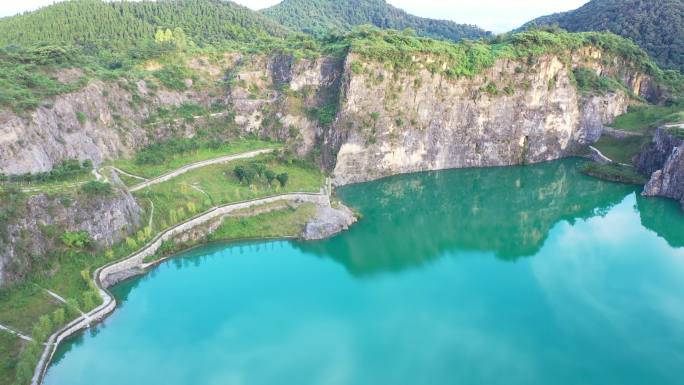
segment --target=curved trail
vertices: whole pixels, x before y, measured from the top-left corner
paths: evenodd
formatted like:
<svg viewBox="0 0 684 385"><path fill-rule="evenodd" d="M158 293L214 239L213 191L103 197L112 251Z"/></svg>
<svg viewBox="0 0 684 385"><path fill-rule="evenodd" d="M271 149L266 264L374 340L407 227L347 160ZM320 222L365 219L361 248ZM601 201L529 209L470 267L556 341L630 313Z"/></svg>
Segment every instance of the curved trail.
<svg viewBox="0 0 684 385"><path fill-rule="evenodd" d="M4 326L0 324L0 330L2 330L14 335L24 340L30 342L34 340L32 338L21 333L8 327Z"/></svg>
<svg viewBox="0 0 684 385"><path fill-rule="evenodd" d="M144 263L145 258L155 254L164 241L168 241L192 228L229 215L235 211L262 205L278 201L287 200L296 202L329 203L329 196L324 193L310 193L303 192L284 194L217 206L182 223L174 226L160 233L140 249L124 259L107 264L95 270L93 277L94 282L103 301L99 306L73 320L50 336L45 344L45 348L35 369L31 385L40 385L59 343L81 330L89 327L94 323L101 321L114 311L117 304L115 298L107 289L107 281L108 277L134 270L143 272L159 263L164 259L150 263Z"/></svg>
<svg viewBox="0 0 684 385"><path fill-rule="evenodd" d="M143 177L132 174L113 166L106 166L103 168L108 168L113 170L120 174L136 179L141 179L139 180L147 181L148 179Z"/></svg>
<svg viewBox="0 0 684 385"><path fill-rule="evenodd" d="M251 158L263 154L271 153L275 150L271 148L269 149L262 149L243 153L224 156L217 158L196 162L182 167L160 176L131 187L128 191L133 192L138 191L151 186L157 184L167 181L191 170L215 164L226 163L235 160Z"/></svg>

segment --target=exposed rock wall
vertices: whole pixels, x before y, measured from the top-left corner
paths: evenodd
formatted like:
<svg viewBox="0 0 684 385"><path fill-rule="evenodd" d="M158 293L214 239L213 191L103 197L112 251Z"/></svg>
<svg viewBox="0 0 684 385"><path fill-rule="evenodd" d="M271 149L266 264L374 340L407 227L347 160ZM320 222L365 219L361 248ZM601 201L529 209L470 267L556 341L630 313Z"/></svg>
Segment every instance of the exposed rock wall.
<svg viewBox="0 0 684 385"><path fill-rule="evenodd" d="M19 210L21 214L18 218L2 224L0 240L0 284L17 280L30 271L34 264L40 264L58 244L58 235L65 231L87 231L99 248L111 246L129 235L140 225L142 210L130 194L122 190L117 190L112 195L92 197L78 194L74 199L44 194L30 196Z"/></svg>
<svg viewBox="0 0 684 385"><path fill-rule="evenodd" d="M643 150L637 159L637 167L640 172L650 176L650 180L645 187L643 195L648 196L661 196L674 199L680 201L684 209L684 138L670 133L668 129L664 128L659 128L654 136L653 142Z"/></svg>
<svg viewBox="0 0 684 385"><path fill-rule="evenodd" d="M380 63L368 62L355 55L350 55L347 60L341 110L326 144L335 150L334 182L338 185L365 181L399 173L465 167L499 166L547 161L572 154L580 146L596 141L600 136L604 125L626 111L629 99L625 93L619 92L602 95L584 95L579 93L572 80L571 67L554 56L543 57L531 67L523 69L520 63L502 59L482 74L471 78L451 79L439 73L432 73L425 64L431 58L417 58L413 74L396 73ZM633 81L634 85L641 87L643 81Z"/></svg>
<svg viewBox="0 0 684 385"><path fill-rule="evenodd" d="M336 88L341 74L339 59L324 58L311 60L279 56L270 57L259 55L227 54L219 60L195 58L188 62L188 67L195 72L196 82L186 78L187 91L177 91L164 88L153 76L143 79L120 79L116 82L93 80L80 90L48 99L36 110L20 114L0 109L0 173L13 174L48 171L65 159L91 160L97 165L106 160L129 156L147 144L174 137L191 137L208 125L209 121L218 126L226 137L251 133L288 142L302 155L312 150L321 131L317 120L310 117L309 111L327 100ZM213 113L191 119L156 119L159 109L173 110L186 102L198 105ZM150 69L160 69L152 63Z"/></svg>

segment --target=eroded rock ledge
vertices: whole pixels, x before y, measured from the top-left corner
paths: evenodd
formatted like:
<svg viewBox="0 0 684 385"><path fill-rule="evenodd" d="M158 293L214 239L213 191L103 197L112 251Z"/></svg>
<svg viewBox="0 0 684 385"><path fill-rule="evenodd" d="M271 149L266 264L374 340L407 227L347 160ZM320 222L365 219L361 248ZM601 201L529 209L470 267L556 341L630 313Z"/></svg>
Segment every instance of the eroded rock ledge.
<svg viewBox="0 0 684 385"><path fill-rule="evenodd" d="M681 130L681 127L664 127L658 129L651 144L644 149L637 159L637 167L640 172L650 176L650 180L645 187L643 195L648 196L660 196L674 199L680 201L684 209L684 138L674 134L672 130Z"/></svg>

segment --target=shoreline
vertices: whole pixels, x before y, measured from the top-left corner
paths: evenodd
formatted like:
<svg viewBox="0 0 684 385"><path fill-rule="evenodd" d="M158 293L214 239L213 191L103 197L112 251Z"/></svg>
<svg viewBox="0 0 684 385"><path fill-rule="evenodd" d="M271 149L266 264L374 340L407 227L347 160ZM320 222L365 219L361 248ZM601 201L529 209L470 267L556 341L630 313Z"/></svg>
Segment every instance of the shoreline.
<svg viewBox="0 0 684 385"><path fill-rule="evenodd" d="M330 207L330 197L325 193L290 193L260 198L218 206L197 215L160 233L138 250L122 259L110 262L96 269L93 275L93 281L97 288L102 300L101 304L87 313L74 319L48 337L42 354L34 370L31 385L41 385L56 351L60 343L80 331L101 322L111 314L117 307L117 302L113 295L107 288L126 279L149 272L160 263L171 258L179 253L148 263L143 262L145 258L156 253L163 242L171 240L175 237L204 224L209 223L213 220L221 220L237 210L248 208L282 200L314 203L320 207ZM109 283L108 278L119 274L118 280ZM346 230L342 227L340 231Z"/></svg>

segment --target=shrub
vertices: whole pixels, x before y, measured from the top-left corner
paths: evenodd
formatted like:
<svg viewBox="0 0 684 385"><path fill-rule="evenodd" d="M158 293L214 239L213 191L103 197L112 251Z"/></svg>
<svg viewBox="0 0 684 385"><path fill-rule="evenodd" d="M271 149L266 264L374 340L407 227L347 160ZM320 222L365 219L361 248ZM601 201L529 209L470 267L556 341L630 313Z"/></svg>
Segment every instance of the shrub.
<svg viewBox="0 0 684 385"><path fill-rule="evenodd" d="M273 171L269 169L265 171L265 176L269 185L273 184L272 183L276 178L276 173Z"/></svg>
<svg viewBox="0 0 684 385"><path fill-rule="evenodd" d="M80 111L76 113L76 115L77 119L80 125L84 125L86 121L87 117L86 118L86 114Z"/></svg>
<svg viewBox="0 0 684 385"><path fill-rule="evenodd" d="M91 181L86 183L81 187L81 191L89 195L109 195L114 192L111 184L97 181Z"/></svg>
<svg viewBox="0 0 684 385"><path fill-rule="evenodd" d="M496 84L494 82L490 82L484 87L484 91L490 95L494 96L498 95L499 91Z"/></svg>
<svg viewBox="0 0 684 385"><path fill-rule="evenodd" d="M578 88L581 92L589 93L594 92L601 94L604 94L609 92L613 92L623 87L620 83L613 79L603 76L599 76L596 72L591 69L583 67L579 67L573 70L573 74Z"/></svg>
<svg viewBox="0 0 684 385"><path fill-rule="evenodd" d="M87 231L79 231L77 232L64 232L60 238L63 244L68 247L73 248L85 248L90 247L92 243L92 239Z"/></svg>
<svg viewBox="0 0 684 385"><path fill-rule="evenodd" d="M289 179L289 175L286 173L281 173L276 176L276 178L279 182L281 187L285 187Z"/></svg>
<svg viewBox="0 0 684 385"><path fill-rule="evenodd" d="M154 72L153 75L166 87L172 90L183 91L188 88L185 82L192 75L188 69L179 65L166 65L164 68Z"/></svg>

